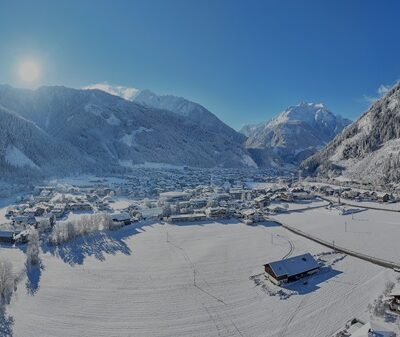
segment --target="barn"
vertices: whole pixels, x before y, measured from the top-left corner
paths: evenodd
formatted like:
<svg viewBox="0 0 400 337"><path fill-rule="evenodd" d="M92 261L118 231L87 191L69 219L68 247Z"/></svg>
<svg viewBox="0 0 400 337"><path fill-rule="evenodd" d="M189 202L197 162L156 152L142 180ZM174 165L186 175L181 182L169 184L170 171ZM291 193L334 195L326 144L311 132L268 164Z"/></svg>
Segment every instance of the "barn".
<svg viewBox="0 0 400 337"><path fill-rule="evenodd" d="M269 279L274 283L278 285L285 283L292 282L300 279L307 276L317 273L320 267L318 263L311 254L307 253L305 254L265 264L264 267Z"/></svg>

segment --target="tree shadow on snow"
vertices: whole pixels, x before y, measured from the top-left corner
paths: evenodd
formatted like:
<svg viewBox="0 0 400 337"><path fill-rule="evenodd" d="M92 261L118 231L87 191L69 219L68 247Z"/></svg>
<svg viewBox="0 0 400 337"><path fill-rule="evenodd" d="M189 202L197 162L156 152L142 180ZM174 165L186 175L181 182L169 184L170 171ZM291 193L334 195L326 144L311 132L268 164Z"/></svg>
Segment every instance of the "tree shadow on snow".
<svg viewBox="0 0 400 337"><path fill-rule="evenodd" d="M5 308L0 308L0 336L5 337L12 337L13 335L14 322L14 318L11 316L7 315Z"/></svg>
<svg viewBox="0 0 400 337"><path fill-rule="evenodd" d="M40 283L41 276L44 269L43 265L40 260L39 264L33 265L27 265L26 267L26 271L27 279L25 284L27 291L29 295L33 296L38 292Z"/></svg>
<svg viewBox="0 0 400 337"><path fill-rule="evenodd" d="M44 253L50 252L49 253L61 259L62 261L71 265L82 265L86 257L93 256L98 260L103 261L106 259L106 255L115 255L119 253L127 255L131 255L131 250L125 242L128 237L138 234L143 227L151 225L151 224L146 223L139 226L136 224L126 226L116 230L100 231L77 237L67 242L57 245L45 244L42 247Z"/></svg>

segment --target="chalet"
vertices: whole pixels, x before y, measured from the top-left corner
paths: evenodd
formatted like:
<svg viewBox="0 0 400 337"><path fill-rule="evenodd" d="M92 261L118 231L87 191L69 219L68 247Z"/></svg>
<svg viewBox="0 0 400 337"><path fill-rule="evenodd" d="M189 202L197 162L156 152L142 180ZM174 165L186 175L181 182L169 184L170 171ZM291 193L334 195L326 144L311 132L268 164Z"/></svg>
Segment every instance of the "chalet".
<svg viewBox="0 0 400 337"><path fill-rule="evenodd" d="M262 218L257 210L253 209L246 209L240 211L241 219L242 217L244 223L250 225L254 223L254 222L258 222L263 219Z"/></svg>
<svg viewBox="0 0 400 337"><path fill-rule="evenodd" d="M307 253L299 256L292 257L278 261L268 263L264 265L268 278L275 284L280 285L284 283L292 282L310 275L317 273L320 267L318 263L311 254Z"/></svg>
<svg viewBox="0 0 400 337"><path fill-rule="evenodd" d="M114 213L116 214L111 214L111 218L115 225L116 224L125 225L129 225L131 222L131 218L129 214L127 213Z"/></svg>
<svg viewBox="0 0 400 337"><path fill-rule="evenodd" d="M387 193L380 193L376 196L378 197L378 201L383 202L389 202L391 198L391 196Z"/></svg>

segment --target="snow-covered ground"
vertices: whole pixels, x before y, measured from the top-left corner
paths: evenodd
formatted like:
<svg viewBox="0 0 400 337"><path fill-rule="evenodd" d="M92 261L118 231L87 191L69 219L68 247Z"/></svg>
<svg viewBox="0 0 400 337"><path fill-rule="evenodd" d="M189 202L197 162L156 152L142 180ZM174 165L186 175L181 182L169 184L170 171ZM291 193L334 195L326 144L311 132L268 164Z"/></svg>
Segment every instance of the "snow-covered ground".
<svg viewBox="0 0 400 337"><path fill-rule="evenodd" d="M255 226L247 226L232 220L227 222L172 225L155 224L143 226L131 225L118 231L93 235L78 239L56 249L44 248L42 255L43 270L37 275L31 275L26 287L22 281L7 311L14 319L14 336L93 336L184 337L219 336L301 336L314 337L329 336L351 318L356 317L368 320L367 305L381 293L387 280L394 278L394 272L348 256L324 254L328 249L271 223ZM304 252L310 252L326 260L326 265L318 275L308 280L308 284L299 283L285 290L286 299L271 295L271 284L262 276L264 263ZM0 254L13 260L15 269L23 269L24 253L17 248L2 247ZM285 216L295 219L304 214L293 213Z"/></svg>
<svg viewBox="0 0 400 337"><path fill-rule="evenodd" d="M369 255L398 263L400 259L399 239L400 231L399 214L395 212L391 212L374 210L365 210L356 214L340 215L338 211L322 208L296 213L296 215L290 214L282 214L275 216L277 220L320 238L330 242L335 241L336 245Z"/></svg>

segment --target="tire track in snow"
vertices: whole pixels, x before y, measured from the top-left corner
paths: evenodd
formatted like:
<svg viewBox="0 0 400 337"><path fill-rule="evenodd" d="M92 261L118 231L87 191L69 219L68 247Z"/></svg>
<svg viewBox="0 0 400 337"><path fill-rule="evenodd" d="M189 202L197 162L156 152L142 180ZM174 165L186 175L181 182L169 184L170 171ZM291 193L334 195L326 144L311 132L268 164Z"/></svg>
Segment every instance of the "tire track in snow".
<svg viewBox="0 0 400 337"><path fill-rule="evenodd" d="M288 242L290 246L289 251L282 259L282 260L287 258L291 256L293 253L295 249L295 245L294 245L293 241L292 241L286 237L284 237L278 234L278 237L284 238Z"/></svg>
<svg viewBox="0 0 400 337"><path fill-rule="evenodd" d="M218 332L218 336L224 337L234 336L238 334L240 337L244 337L243 333L239 329L233 320L226 315L225 316L227 317L225 321L228 320L233 327L234 328L230 328L225 324L224 319L221 314L216 311L212 314L211 313L210 308L206 308L204 304L202 304L210 318L214 323ZM167 231L167 243L180 250L185 259L193 270L193 286L213 299L227 307L228 306L226 302L211 293L198 285L196 281L196 274L200 275L195 265L190 258L185 249L179 246L170 240L171 236ZM227 334L221 335L221 324L224 326L226 333ZM202 279L204 283L210 287L207 281ZM220 324L217 324L219 320Z"/></svg>

